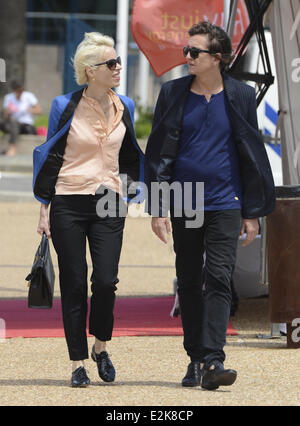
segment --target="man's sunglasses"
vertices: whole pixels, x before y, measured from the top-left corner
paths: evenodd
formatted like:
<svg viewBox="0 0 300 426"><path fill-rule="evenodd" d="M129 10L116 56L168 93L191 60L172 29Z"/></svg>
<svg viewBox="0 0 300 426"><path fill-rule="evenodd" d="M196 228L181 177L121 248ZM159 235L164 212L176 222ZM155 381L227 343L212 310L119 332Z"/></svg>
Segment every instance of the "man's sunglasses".
<svg viewBox="0 0 300 426"><path fill-rule="evenodd" d="M115 59L111 59L101 63L96 64L93 66L107 65L107 67L111 70L115 70L117 65L117 64L121 65L121 60L120 56Z"/></svg>
<svg viewBox="0 0 300 426"><path fill-rule="evenodd" d="M201 49L194 47L187 46L183 47L183 54L185 58L189 52L191 57L193 59L199 58L198 57L198 55L203 52L204 53L206 53L213 54L214 52L207 50Z"/></svg>

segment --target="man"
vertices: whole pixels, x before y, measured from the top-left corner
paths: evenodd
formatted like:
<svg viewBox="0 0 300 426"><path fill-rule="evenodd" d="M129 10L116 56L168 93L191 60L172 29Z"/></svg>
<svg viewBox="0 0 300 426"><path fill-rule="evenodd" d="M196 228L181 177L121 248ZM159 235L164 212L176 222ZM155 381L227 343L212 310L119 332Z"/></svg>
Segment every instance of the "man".
<svg viewBox="0 0 300 426"><path fill-rule="evenodd" d="M179 182L184 190L184 183L189 182L193 184L192 197L193 210L197 211L197 192L195 188L197 182L204 182L204 201L203 223L196 228L188 227L186 214L178 215L178 202L172 201L170 208L178 284L178 291L184 336L184 347L191 361L182 382L183 386L199 386L211 390L223 385L232 385L236 379L237 371L224 368L226 335L231 303L230 281L236 258L237 242L240 235L246 234L245 245L250 243L258 233L258 218L267 215L275 208L275 198L274 183L268 158L257 125L255 92L253 88L226 75L223 71L230 62L232 52L230 39L222 29L207 22L203 22L193 26L189 31L188 45L184 49L190 75L163 84L155 110L152 131L147 145L145 161L145 177L149 192L147 210L152 216L152 230L163 242L167 241L166 233L171 233L171 224L166 211L166 202L160 196L157 207L150 188L158 184ZM203 254L205 250L205 300L203 299L202 280Z"/></svg>
<svg viewBox="0 0 300 426"><path fill-rule="evenodd" d="M13 92L8 94L4 97L3 108L4 108L3 115L4 122L0 122L0 130L9 134L9 149L5 154L8 156L12 156L16 155L16 144L19 134L36 134L36 130L34 126L34 120L33 115L41 114L42 110L35 95L28 91L24 91L24 87L22 83L17 81L13 81L12 86Z"/></svg>

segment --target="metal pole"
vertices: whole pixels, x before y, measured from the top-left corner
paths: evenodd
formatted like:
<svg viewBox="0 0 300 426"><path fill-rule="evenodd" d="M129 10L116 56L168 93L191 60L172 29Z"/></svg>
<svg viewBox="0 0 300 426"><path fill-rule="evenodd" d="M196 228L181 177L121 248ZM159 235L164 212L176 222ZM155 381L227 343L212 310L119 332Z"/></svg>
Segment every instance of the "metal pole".
<svg viewBox="0 0 300 426"><path fill-rule="evenodd" d="M139 53L139 84L138 88L139 100L140 105L144 108L146 108L148 104L148 98L149 76L149 62L141 50Z"/></svg>
<svg viewBox="0 0 300 426"><path fill-rule="evenodd" d="M238 4L238 0L233 0L230 10L230 14L229 19L227 25L227 33L231 40L232 40L234 33L234 31L236 16Z"/></svg>
<svg viewBox="0 0 300 426"><path fill-rule="evenodd" d="M230 6L231 0L224 0L224 30L227 31L228 24L229 20L230 12Z"/></svg>
<svg viewBox="0 0 300 426"><path fill-rule="evenodd" d="M127 66L128 44L128 30L129 0L118 0L117 5L117 32L116 49L118 54L122 60L122 67L120 84L116 91L119 93L125 95L127 94Z"/></svg>
<svg viewBox="0 0 300 426"><path fill-rule="evenodd" d="M170 71L171 77L171 79L174 79L182 77L183 73L182 70L182 66L180 65L175 67Z"/></svg>

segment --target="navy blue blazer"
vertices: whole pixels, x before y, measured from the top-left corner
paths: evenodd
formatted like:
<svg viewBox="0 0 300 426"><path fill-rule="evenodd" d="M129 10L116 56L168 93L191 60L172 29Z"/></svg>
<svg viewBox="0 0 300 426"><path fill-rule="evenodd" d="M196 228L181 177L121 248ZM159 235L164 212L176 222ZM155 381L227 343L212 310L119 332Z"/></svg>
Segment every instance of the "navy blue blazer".
<svg viewBox="0 0 300 426"><path fill-rule="evenodd" d="M264 144L258 129L257 119L255 90L250 86L223 74L224 89L229 105L229 112L234 138L237 148L243 192L242 203L242 218L255 218L262 217L272 212L275 207L275 187L270 165ZM190 75L181 78L169 81L162 86L156 105L151 133L148 142L145 155L145 182L148 188L148 196L147 211L151 215L151 182L172 182L172 171L180 143L181 127L185 103L194 77Z"/></svg>
<svg viewBox="0 0 300 426"><path fill-rule="evenodd" d="M76 107L80 101L84 89L64 95L59 96L54 99L50 113L49 119L47 139L45 143L35 148L33 154L33 189L35 198L45 204L49 204L55 193L55 187L59 172L63 162L63 158L69 131ZM137 143L133 124L134 120L134 101L126 96L119 95L124 106L123 121L126 127L126 131L119 154L119 173L127 176L127 188L134 182L144 182L144 155ZM133 200L140 203L142 196L141 188L137 187L136 194L132 194L126 198L127 202L137 194L140 194Z"/></svg>

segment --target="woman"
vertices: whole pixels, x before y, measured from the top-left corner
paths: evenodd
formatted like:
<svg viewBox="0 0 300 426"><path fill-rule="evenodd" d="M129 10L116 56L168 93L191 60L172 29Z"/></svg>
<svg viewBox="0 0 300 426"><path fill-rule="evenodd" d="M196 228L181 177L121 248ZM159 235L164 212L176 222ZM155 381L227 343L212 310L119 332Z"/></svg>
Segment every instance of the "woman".
<svg viewBox="0 0 300 426"><path fill-rule="evenodd" d="M80 85L87 85L82 90L55 98L50 113L47 141L34 150L34 195L41 203L38 232L51 236L58 258L63 319L66 339L72 367L71 385L75 387L86 387L90 382L84 366L84 360L88 358L88 349L86 331L87 301L87 281L86 240L88 240L93 267L91 304L89 322L89 333L95 336L95 343L92 349L92 358L97 364L99 375L107 383L115 380L115 370L106 350L106 342L111 340L114 320L113 314L118 268L124 224L127 208L122 199L128 202L120 176L125 176L125 181L130 183L140 181L143 168L143 155L136 141L133 125L134 102L127 97L116 95L112 88L117 87L120 81L121 60L117 56L112 39L99 33L86 33L84 39L79 45L74 57L74 65L76 81ZM105 216L99 207L102 197L114 202L114 214ZM51 202L50 221L48 219L48 207Z"/></svg>

